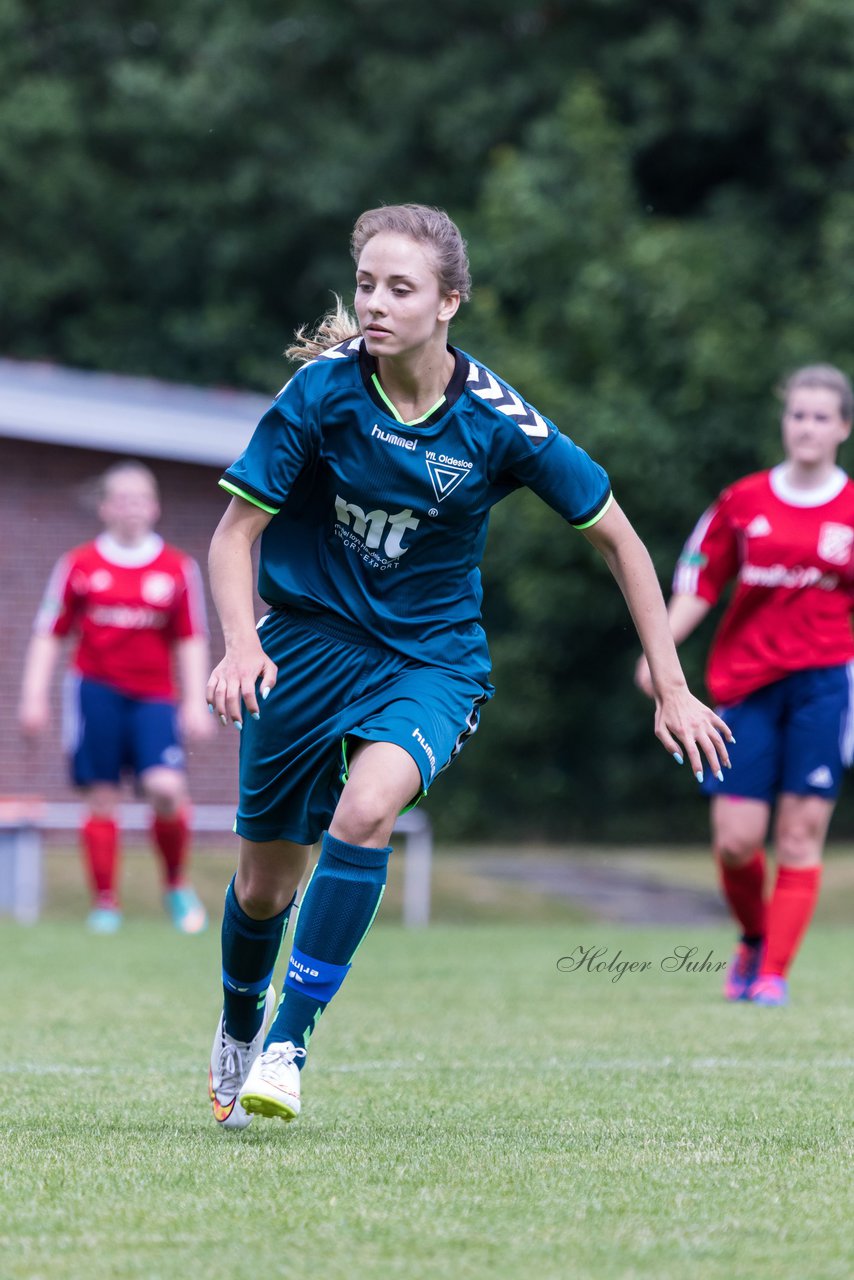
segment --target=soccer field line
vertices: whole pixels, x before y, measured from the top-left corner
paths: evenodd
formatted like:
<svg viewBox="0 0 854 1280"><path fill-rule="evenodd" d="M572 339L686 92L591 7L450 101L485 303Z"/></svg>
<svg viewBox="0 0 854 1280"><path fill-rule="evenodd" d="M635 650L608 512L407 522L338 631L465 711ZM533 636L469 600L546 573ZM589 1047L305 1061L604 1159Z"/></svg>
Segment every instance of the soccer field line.
<svg viewBox="0 0 854 1280"><path fill-rule="evenodd" d="M709 1057L680 1058L675 1056L663 1056L658 1058L622 1057L587 1058L583 1057L553 1058L538 1062L517 1063L517 1074L541 1074L544 1070L570 1072L652 1072L674 1069L691 1072L706 1072L712 1070L739 1071L755 1071L758 1066L772 1070L845 1072L854 1070L854 1057L801 1058ZM355 1074L375 1072L397 1072L418 1074L464 1070L469 1075L493 1072L496 1065L480 1059L476 1067L462 1061L439 1063L418 1058L410 1060L370 1060L340 1063L319 1063L312 1068L312 1074ZM34 1061L0 1063L0 1075L60 1075L76 1077L125 1077L137 1079L141 1076L160 1077L164 1073L161 1068L141 1067L137 1064L89 1065ZM203 1072L204 1064L172 1064L169 1070L196 1076Z"/></svg>

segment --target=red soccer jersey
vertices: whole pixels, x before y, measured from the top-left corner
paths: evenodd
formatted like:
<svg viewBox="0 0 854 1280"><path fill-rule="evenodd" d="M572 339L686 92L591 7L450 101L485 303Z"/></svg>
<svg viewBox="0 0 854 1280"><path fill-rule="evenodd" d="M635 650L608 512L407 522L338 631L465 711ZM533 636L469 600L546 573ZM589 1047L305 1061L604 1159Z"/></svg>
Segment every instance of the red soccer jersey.
<svg viewBox="0 0 854 1280"><path fill-rule="evenodd" d="M674 593L696 595L714 604L729 580L737 580L734 592L714 638L709 656L706 680L713 700L728 705L795 671L847 663L854 657L851 617L854 594L854 485L838 467L831 481L819 491L796 490L787 484L783 466L746 477L725 490L699 521L681 554L674 578Z"/></svg>
<svg viewBox="0 0 854 1280"><path fill-rule="evenodd" d="M61 558L53 572L35 624L37 633L62 636L77 630L80 639L72 664L81 675L109 685L130 696L156 700L171 700L175 695L172 673L172 647L177 640L206 635L205 604L197 562L153 535L139 548L124 548L105 533L94 541L80 546Z"/></svg>

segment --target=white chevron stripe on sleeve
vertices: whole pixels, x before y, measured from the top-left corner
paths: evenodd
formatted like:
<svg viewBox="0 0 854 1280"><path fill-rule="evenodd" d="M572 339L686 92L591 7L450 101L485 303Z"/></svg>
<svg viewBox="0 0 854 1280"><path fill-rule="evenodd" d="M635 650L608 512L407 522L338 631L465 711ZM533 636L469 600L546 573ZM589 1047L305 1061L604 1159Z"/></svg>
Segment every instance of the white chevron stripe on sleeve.
<svg viewBox="0 0 854 1280"><path fill-rule="evenodd" d="M473 393L492 404L494 408L508 416L517 419L517 425L531 438L543 438L548 436L549 430L545 421L536 411L509 388L501 383L485 368L471 364L467 380Z"/></svg>

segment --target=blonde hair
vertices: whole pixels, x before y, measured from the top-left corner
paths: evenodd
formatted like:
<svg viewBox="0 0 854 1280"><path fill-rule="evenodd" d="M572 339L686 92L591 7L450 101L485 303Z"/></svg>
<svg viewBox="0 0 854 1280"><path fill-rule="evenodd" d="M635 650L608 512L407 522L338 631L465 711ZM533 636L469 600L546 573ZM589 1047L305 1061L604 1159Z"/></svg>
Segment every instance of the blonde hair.
<svg viewBox="0 0 854 1280"><path fill-rule="evenodd" d="M443 295L458 292L463 303L470 298L471 282L466 243L456 225L445 211L437 208L413 203L380 207L363 212L356 221L351 237L351 256L357 264L366 244L378 233L388 232L402 235L431 248L440 291ZM306 363L316 358L333 346L358 336L360 332L358 322L339 296L335 295L335 309L327 313L317 324L312 332L308 332L308 326L301 326L295 333L296 342L285 350L285 357L298 363Z"/></svg>
<svg viewBox="0 0 854 1280"><path fill-rule="evenodd" d="M154 472L145 464L135 459L128 459L111 464L95 481L95 491L99 502L106 498L111 481L121 475L130 473L143 478L149 483L155 496L159 499L159 486Z"/></svg>
<svg viewBox="0 0 854 1280"><path fill-rule="evenodd" d="M800 387L817 387L834 392L838 395L840 404L840 413L843 420L850 423L854 417L854 393L850 379L837 367L827 364L818 364L803 367L793 372L785 381L780 389L780 394L785 404L790 393Z"/></svg>
<svg viewBox="0 0 854 1280"><path fill-rule="evenodd" d="M358 322L346 306L340 296L335 294L335 309L327 313L316 325L313 331L309 333L309 326L303 325L294 332L295 343L284 350L284 354L289 360L299 363L307 363L322 355L325 351L336 345L358 336L360 332Z"/></svg>
<svg viewBox="0 0 854 1280"><path fill-rule="evenodd" d="M135 459L129 458L112 464L101 473L81 482L74 490L79 506L91 512L96 512L106 497L111 481L119 475L130 473L144 477L150 484L156 499L160 501L159 485L154 472L145 464Z"/></svg>
<svg viewBox="0 0 854 1280"><path fill-rule="evenodd" d="M442 296L458 291L462 303L470 299L471 283L466 244L458 228L445 211L434 207L410 203L399 205L384 206L366 211L358 218L351 235L351 255L356 263L369 240L381 232L395 233L429 246L433 251L436 272Z"/></svg>

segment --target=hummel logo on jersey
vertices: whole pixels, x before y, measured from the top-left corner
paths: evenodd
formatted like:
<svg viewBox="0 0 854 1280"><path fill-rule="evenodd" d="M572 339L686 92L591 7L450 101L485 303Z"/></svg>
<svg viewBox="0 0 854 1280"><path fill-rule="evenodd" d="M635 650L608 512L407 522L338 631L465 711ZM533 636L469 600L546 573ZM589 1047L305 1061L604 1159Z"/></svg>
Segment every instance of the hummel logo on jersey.
<svg viewBox="0 0 854 1280"><path fill-rule="evenodd" d="M451 493L472 470L473 464L467 460L459 459L442 454L438 455L433 451L427 451L425 459L436 499L439 503Z"/></svg>
<svg viewBox="0 0 854 1280"><path fill-rule="evenodd" d="M413 518L413 510L408 508L395 514L378 509L367 513L355 503L349 503L339 495L335 498L336 519L346 543L348 538L355 538L365 550L376 553L381 547L385 557L390 561L398 559L408 550L401 544L406 531L416 529L420 522L419 518Z"/></svg>
<svg viewBox="0 0 854 1280"><path fill-rule="evenodd" d="M826 789L832 787L833 783L833 778L831 770L828 766L824 765L816 768L806 777L806 782L811 786Z"/></svg>
<svg viewBox="0 0 854 1280"><path fill-rule="evenodd" d="M420 727L416 727L412 732L412 736L424 750L427 756L430 766L431 779L436 772L436 760L434 752L430 744L421 732Z"/></svg>
<svg viewBox="0 0 854 1280"><path fill-rule="evenodd" d="M408 451L415 451L417 444L416 439L407 439L392 432L381 429L378 424L374 424L370 435L379 439L383 442L401 447Z"/></svg>
<svg viewBox="0 0 854 1280"><path fill-rule="evenodd" d="M753 519L745 529L746 536L751 537L759 537L769 535L772 531L770 523L766 517L760 514Z"/></svg>

